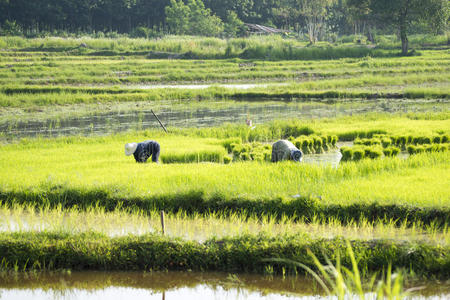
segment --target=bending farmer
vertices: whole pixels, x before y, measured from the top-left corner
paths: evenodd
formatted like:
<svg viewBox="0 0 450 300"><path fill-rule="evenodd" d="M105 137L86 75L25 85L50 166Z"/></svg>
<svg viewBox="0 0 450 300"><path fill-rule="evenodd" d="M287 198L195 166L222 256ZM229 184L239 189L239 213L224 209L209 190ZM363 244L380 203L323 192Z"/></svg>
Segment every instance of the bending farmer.
<svg viewBox="0 0 450 300"><path fill-rule="evenodd" d="M299 162L301 162L303 155L302 151L300 150L288 140L279 140L272 145L272 162L276 162L284 160L291 160Z"/></svg>
<svg viewBox="0 0 450 300"><path fill-rule="evenodd" d="M143 163L147 162L148 158L152 155L152 161L158 163L160 152L160 146L158 142L151 140L138 143L127 143L125 146L125 155L129 156L133 153L136 162Z"/></svg>

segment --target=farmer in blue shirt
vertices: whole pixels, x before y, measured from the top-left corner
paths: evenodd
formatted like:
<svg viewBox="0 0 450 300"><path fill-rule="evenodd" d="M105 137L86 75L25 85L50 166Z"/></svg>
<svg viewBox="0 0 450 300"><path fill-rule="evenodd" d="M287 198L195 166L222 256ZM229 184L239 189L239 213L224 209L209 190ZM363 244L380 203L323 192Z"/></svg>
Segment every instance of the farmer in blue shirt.
<svg viewBox="0 0 450 300"><path fill-rule="evenodd" d="M143 163L147 162L148 158L152 155L152 161L158 163L160 152L160 146L158 142L151 140L138 143L127 143L125 146L125 155L129 156L133 153L136 162Z"/></svg>

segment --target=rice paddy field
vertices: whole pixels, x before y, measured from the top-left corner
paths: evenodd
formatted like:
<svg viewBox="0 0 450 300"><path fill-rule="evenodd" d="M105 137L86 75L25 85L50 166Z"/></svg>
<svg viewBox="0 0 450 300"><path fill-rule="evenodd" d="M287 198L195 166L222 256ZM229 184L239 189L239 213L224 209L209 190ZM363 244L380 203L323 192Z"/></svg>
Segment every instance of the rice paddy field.
<svg viewBox="0 0 450 300"><path fill-rule="evenodd" d="M173 37L155 41L119 39L28 39L0 37L0 253L0 278L32 272L71 270L165 271L170 270L292 276L308 273L304 267L320 272L331 263L359 271L351 276L367 281L374 273L400 272L407 278L438 278L442 286L449 286L450 270L450 163L449 48L438 41L431 48L412 38L417 51L413 56L399 57L394 45L320 45L310 48L298 42L281 39L256 38L228 40ZM211 112L226 109L216 123L169 123L167 133L160 128L142 128L149 115L138 114L139 110L154 110L162 116L162 123L168 124L164 111L170 109L185 114L179 120L200 110L209 118L219 118ZM161 144L160 163L137 164L132 157L124 156L124 143L155 139ZM26 134L24 124L36 122L59 129L67 118L88 118L92 131L60 131L56 134ZM305 153L303 162L270 163L272 142L287 138ZM135 122L120 116L131 111L137 112L138 121L131 127L114 126L114 131L95 131L94 127L108 115L114 124ZM312 106L333 112L304 115ZM289 110L266 109L264 106L289 105ZM245 125L245 118L255 119L254 127ZM164 233L161 227L161 210L164 214Z"/></svg>

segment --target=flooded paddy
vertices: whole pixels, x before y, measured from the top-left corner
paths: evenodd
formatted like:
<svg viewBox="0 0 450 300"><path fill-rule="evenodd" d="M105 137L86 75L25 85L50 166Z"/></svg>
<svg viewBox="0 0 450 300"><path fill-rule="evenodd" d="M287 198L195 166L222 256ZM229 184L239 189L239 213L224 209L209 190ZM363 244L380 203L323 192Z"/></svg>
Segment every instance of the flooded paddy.
<svg viewBox="0 0 450 300"><path fill-rule="evenodd" d="M445 246L450 244L450 236L448 230L440 230L431 227L427 228L412 227L394 222L383 224L381 220L377 222L363 222L350 225L344 225L330 220L326 223L320 221L302 222L287 218L279 222L272 218L248 218L235 216L229 218L211 215L207 216L187 216L183 213L166 213L165 218L165 236L203 243L212 238L222 238L252 234L263 234L273 236L283 235L287 232L300 235L306 234L319 238L330 239L340 237L351 239L366 240L381 239L415 243L416 242ZM37 210L31 207L16 206L11 208L4 204L0 209L0 232L65 232L71 234L86 233L96 231L111 237L117 237L129 235L159 234L161 232L160 213L156 210L152 211L129 213L119 210L107 212L100 208L87 211L79 211L75 208L62 210L45 208Z"/></svg>
<svg viewBox="0 0 450 300"><path fill-rule="evenodd" d="M57 273L31 273L6 275L2 274L0 278L0 299L14 300L19 299L86 299L161 299L165 300L178 299L303 299L337 299L337 297L331 297L324 295L317 283L313 281L311 277L295 276L271 276L267 275L212 273L182 272L69 272ZM450 295L450 282L423 281L419 282L408 282L407 287L416 290L410 293L410 299L448 299ZM367 299L375 298L374 294L366 294Z"/></svg>
<svg viewBox="0 0 450 300"><path fill-rule="evenodd" d="M348 116L359 114L378 112L388 113L429 112L441 112L450 109L447 101L401 100L385 100L328 102L324 101L289 101L285 102L277 101L197 101L187 104L183 101L170 101L154 103L130 103L116 106L103 104L96 107L76 107L71 111L64 107L59 111L22 112L16 113L12 111L0 114L0 137L9 139L38 136L51 137L73 135L102 135L133 130L140 130L161 127L152 112L154 111L166 127L190 128L218 126L227 123L244 123L247 118L251 119L254 125L260 124L277 119L288 119L292 118L309 120L314 119Z"/></svg>

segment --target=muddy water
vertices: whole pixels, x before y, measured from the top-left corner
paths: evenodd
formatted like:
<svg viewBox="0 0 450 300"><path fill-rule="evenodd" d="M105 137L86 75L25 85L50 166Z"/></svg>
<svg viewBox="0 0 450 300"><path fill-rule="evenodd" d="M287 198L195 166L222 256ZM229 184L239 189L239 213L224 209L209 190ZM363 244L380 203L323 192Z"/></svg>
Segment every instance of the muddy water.
<svg viewBox="0 0 450 300"><path fill-rule="evenodd" d="M448 103L443 102L392 100L360 101L350 101L339 103L315 102L295 102L265 101L261 102L253 101L223 101L205 101L188 104L174 101L160 104L141 103L130 106L126 109L109 107L106 113L104 109L93 113L87 108L84 114L66 115L61 111L59 115L49 118L45 113L36 120L26 115L21 115L16 118L10 118L6 121L0 122L0 138L13 139L17 138L38 136L51 137L69 135L101 135L132 130L138 130L161 127L151 111L153 109L166 127L206 127L217 126L227 123L238 123L243 124L248 116L255 125L276 119L287 119L291 118L304 119L313 119L344 116L373 112L385 112L389 113L402 112L434 112L448 110Z"/></svg>
<svg viewBox="0 0 450 300"><path fill-rule="evenodd" d="M172 272L152 272L148 273L136 272L96 272L53 273L49 274L5 275L0 276L0 299L124 299L162 299L166 300L177 299L271 299L335 299L324 295L315 282L308 278L300 276L288 276L284 278L276 276L247 275L243 274L235 275L220 273ZM411 299L448 299L450 295L450 282L420 282L420 289L411 295ZM417 287L419 283L410 283L409 287Z"/></svg>

